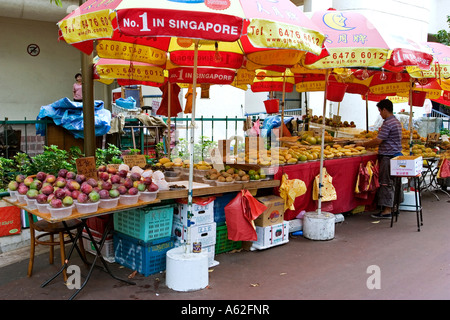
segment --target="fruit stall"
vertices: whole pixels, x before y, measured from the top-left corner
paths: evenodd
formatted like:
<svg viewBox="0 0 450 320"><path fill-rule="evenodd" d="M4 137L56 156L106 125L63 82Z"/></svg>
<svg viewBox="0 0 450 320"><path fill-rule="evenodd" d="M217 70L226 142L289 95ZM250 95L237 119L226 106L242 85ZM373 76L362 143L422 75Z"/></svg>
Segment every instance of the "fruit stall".
<svg viewBox="0 0 450 320"><path fill-rule="evenodd" d="M76 150L64 151L54 146L46 148L44 154L31 159L28 170L24 169L27 159L18 154L15 160L22 164L15 169L17 174L4 174L3 181L9 193L4 199L8 203L41 219L52 222L80 219L85 220L95 239L100 240L105 230L105 221L111 221L113 226L105 241L104 258L110 262L115 262L147 276L165 269L165 253L170 249L180 245L187 240L187 215L185 202L188 197L188 184L190 161L184 157L163 155L151 162L148 156L137 154L128 154L110 145L106 149L98 150L95 157L86 157ZM277 136L270 144L261 137L246 137L243 150L231 150L225 142L207 157L192 164L193 168L193 211L190 217L193 222L193 240L200 242L209 255L209 266L217 265L215 254L243 249L252 250L267 249L287 242L289 233L299 229L298 222L302 212L316 211L318 205L314 187L319 173L322 144L320 133L313 126L307 131L299 131L298 135ZM378 149L361 147L356 144L371 139L377 136L377 131L366 132L346 125L329 122L327 127L353 130L351 135L335 136L336 131L330 130L325 131L323 148L324 166L331 178L336 198L322 203L323 210L335 214L373 209L376 190L357 192L359 172L362 167L376 166ZM254 197L268 209L254 223L258 239L254 241L239 241L229 239L225 208L242 190L249 190ZM445 150L448 144L445 134L436 141L413 132L413 145L409 144L410 131L403 130L404 155L419 155L425 159L444 159L450 156ZM154 256L131 256L124 253L140 246L155 247ZM284 230L279 238L266 241L264 230L269 227ZM305 187L302 191L285 189L284 180L302 182ZM83 234L87 248L92 247L91 240ZM288 199L289 191L297 194Z"/></svg>

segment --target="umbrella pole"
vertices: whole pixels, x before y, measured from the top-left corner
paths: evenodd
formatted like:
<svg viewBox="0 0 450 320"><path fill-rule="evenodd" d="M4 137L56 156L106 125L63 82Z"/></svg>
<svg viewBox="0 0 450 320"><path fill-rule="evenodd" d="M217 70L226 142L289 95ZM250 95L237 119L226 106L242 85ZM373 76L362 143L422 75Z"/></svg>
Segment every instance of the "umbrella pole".
<svg viewBox="0 0 450 320"><path fill-rule="evenodd" d="M409 123L408 128L410 132L409 147L409 154L412 155L412 143L413 131L412 127L413 109L412 101L413 83L414 83L412 78L410 78L410 82L409 99L410 110Z"/></svg>
<svg viewBox="0 0 450 320"><path fill-rule="evenodd" d="M369 124L368 115L368 93L366 93L365 102L366 100L366 131L368 134L369 130L369 126L368 122Z"/></svg>
<svg viewBox="0 0 450 320"><path fill-rule="evenodd" d="M286 80L285 73L283 73L283 86L282 99L282 103L281 108L282 106L281 114L280 137L280 139L283 135L284 125L284 120L285 102L285 88Z"/></svg>
<svg viewBox="0 0 450 320"><path fill-rule="evenodd" d="M192 252L191 239L191 230L190 223L191 225L190 217L192 213L193 191L193 180L194 158L194 138L195 122L196 100L197 73L198 57L198 46L199 40L195 40L194 60L193 75L193 94L192 109L190 129L190 149L189 147L190 155L189 171L188 192L188 217L187 226L188 224L187 233L188 233L187 238L188 252Z"/></svg>
<svg viewBox="0 0 450 320"><path fill-rule="evenodd" d="M168 141L167 151L169 159L170 159L171 155L171 109L172 99L171 94L172 90L172 86L170 82L168 82L168 117L167 121L168 131L168 137L167 141Z"/></svg>
<svg viewBox="0 0 450 320"><path fill-rule="evenodd" d="M96 145L95 126L94 96L94 88L93 77L93 59L92 55L87 55L81 52L81 66L83 78L82 92L83 94L83 115L84 137L84 154L87 156L95 156Z"/></svg>
<svg viewBox="0 0 450 320"><path fill-rule="evenodd" d="M318 215L321 215L322 199L323 172L322 174L324 162L324 150L325 124L326 106L327 98L326 100L327 92L327 88L329 71L327 68L325 76L325 84L324 97L323 108L322 129L321 136L322 134L321 145L320 161L319 182L318 207L317 212Z"/></svg>

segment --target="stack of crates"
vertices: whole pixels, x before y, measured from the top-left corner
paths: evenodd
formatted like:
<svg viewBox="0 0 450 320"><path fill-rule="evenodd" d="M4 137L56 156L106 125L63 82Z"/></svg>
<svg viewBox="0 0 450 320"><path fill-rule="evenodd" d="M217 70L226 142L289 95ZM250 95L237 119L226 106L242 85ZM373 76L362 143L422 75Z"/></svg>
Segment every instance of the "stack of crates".
<svg viewBox="0 0 450 320"><path fill-rule="evenodd" d="M237 192L232 192L230 193L225 193L220 196L216 196L214 203L214 220L217 225L216 233L216 237L215 254L218 254L234 250L238 250L242 248L242 241L233 241L228 239L228 232L227 228L224 207L237 196Z"/></svg>
<svg viewBox="0 0 450 320"><path fill-rule="evenodd" d="M110 223L110 219L113 219L111 215L105 215L96 217L88 218L86 222L88 228L91 233L96 244L98 247L104 233L106 229L107 224ZM111 263L115 262L113 242L113 225L106 236L104 244L101 250L101 254L105 260ZM87 230L83 230L83 245L86 251L95 255L96 251L93 241L89 237L86 231Z"/></svg>
<svg viewBox="0 0 450 320"><path fill-rule="evenodd" d="M168 205L143 207L115 213L114 216L114 248L115 262L146 276L166 270L166 252L174 247L174 237L172 237L172 229L174 205L170 204Z"/></svg>
<svg viewBox="0 0 450 320"><path fill-rule="evenodd" d="M193 198L192 211L190 219L191 251L192 249L193 243L200 243L202 252L206 251L208 254L208 258L209 268L218 264L218 262L214 260L215 255L216 233L216 222L214 222L214 207L215 197L205 197L201 198ZM181 245L187 241L188 233L188 205L186 201L180 201L177 207L174 211L173 222L173 234L176 238L176 245Z"/></svg>

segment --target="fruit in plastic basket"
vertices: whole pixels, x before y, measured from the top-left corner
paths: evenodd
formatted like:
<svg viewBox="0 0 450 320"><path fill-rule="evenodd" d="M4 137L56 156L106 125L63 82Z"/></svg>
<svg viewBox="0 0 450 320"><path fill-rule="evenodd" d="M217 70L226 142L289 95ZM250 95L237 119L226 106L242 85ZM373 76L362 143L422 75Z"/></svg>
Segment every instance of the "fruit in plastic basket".
<svg viewBox="0 0 450 320"><path fill-rule="evenodd" d="M127 194L130 195L137 195L138 193L138 189L134 187L132 187L128 189Z"/></svg>
<svg viewBox="0 0 450 320"><path fill-rule="evenodd" d="M28 188L30 185L34 180L32 177L26 177L23 182Z"/></svg>
<svg viewBox="0 0 450 320"><path fill-rule="evenodd" d="M23 183L26 177L22 174L20 174L16 176L15 181L19 183Z"/></svg>
<svg viewBox="0 0 450 320"><path fill-rule="evenodd" d="M122 195L122 194L126 194L128 190L124 185L120 185L116 190Z"/></svg>
<svg viewBox="0 0 450 320"><path fill-rule="evenodd" d="M42 182L39 180L35 179L30 185L29 188L31 189L40 190L42 187Z"/></svg>
<svg viewBox="0 0 450 320"><path fill-rule="evenodd" d="M53 198L50 202L50 206L53 208L62 208L63 206L62 200L61 199Z"/></svg>
<svg viewBox="0 0 450 320"><path fill-rule="evenodd" d="M41 171L36 174L36 178L41 181L44 181L46 178L47 174L44 172Z"/></svg>
<svg viewBox="0 0 450 320"><path fill-rule="evenodd" d="M98 186L98 182L97 180L93 178L88 178L86 182L93 187L97 187Z"/></svg>
<svg viewBox="0 0 450 320"><path fill-rule="evenodd" d="M128 189L132 188L133 186L133 180L132 182L131 178L126 178L123 184L123 186L124 186Z"/></svg>
<svg viewBox="0 0 450 320"><path fill-rule="evenodd" d="M17 189L18 192L23 195L27 194L28 188L26 185L21 183Z"/></svg>
<svg viewBox="0 0 450 320"><path fill-rule="evenodd" d="M138 183L137 187L138 191L145 191L146 189L146 185L144 183L140 182L141 183Z"/></svg>
<svg viewBox="0 0 450 320"><path fill-rule="evenodd" d="M121 177L117 174L113 174L112 176L111 174L110 180L112 184L119 184L121 180Z"/></svg>
<svg viewBox="0 0 450 320"><path fill-rule="evenodd" d="M76 181L74 180L70 180L67 184L67 188L71 191L78 190L81 188L80 184Z"/></svg>
<svg viewBox="0 0 450 320"><path fill-rule="evenodd" d="M110 197L109 190L103 189L98 192L98 193L100 197L100 199L108 199Z"/></svg>
<svg viewBox="0 0 450 320"><path fill-rule="evenodd" d="M76 180L80 185L84 182L86 181L86 176L82 174L77 174L75 178L75 182Z"/></svg>
<svg viewBox="0 0 450 320"><path fill-rule="evenodd" d="M48 185L43 186L40 191L42 191L40 192L46 195L48 195L54 192L54 187L50 184L46 184Z"/></svg>
<svg viewBox="0 0 450 320"><path fill-rule="evenodd" d="M29 189L26 194L26 196L30 199L36 199L36 198L39 193L39 191L35 189Z"/></svg>
<svg viewBox="0 0 450 320"><path fill-rule="evenodd" d="M145 185L150 185L152 182L152 178L150 177L145 177L142 179L142 183Z"/></svg>
<svg viewBox="0 0 450 320"><path fill-rule="evenodd" d="M71 192L71 195L73 199L78 199L78 198L81 193L79 190L75 190Z"/></svg>
<svg viewBox="0 0 450 320"><path fill-rule="evenodd" d="M48 174L46 177L45 182L52 183L54 183L56 180L56 176L52 175L53 174Z"/></svg>
<svg viewBox="0 0 450 320"><path fill-rule="evenodd" d="M85 203L87 202L89 198L87 194L83 193L80 193L78 196L77 201L80 203Z"/></svg>
<svg viewBox="0 0 450 320"><path fill-rule="evenodd" d="M61 177L57 177L54 185L57 187L62 188L67 185L67 180L65 178Z"/></svg>
<svg viewBox="0 0 450 320"><path fill-rule="evenodd" d="M106 181L110 178L109 173L102 171L103 172L98 172L98 176L100 180Z"/></svg>
<svg viewBox="0 0 450 320"><path fill-rule="evenodd" d="M107 168L107 172L112 175L115 174L117 174L118 170L117 168L112 166L108 166Z"/></svg>
<svg viewBox="0 0 450 320"><path fill-rule="evenodd" d="M92 191L88 196L90 201L93 202L98 202L100 200L100 196L98 192L96 191Z"/></svg>
<svg viewBox="0 0 450 320"><path fill-rule="evenodd" d="M69 180L75 180L77 174L76 173L72 171L68 171L66 175L66 179Z"/></svg>
<svg viewBox="0 0 450 320"><path fill-rule="evenodd" d="M62 201L63 206L69 206L73 205L73 198L70 196L66 196Z"/></svg>
<svg viewBox="0 0 450 320"><path fill-rule="evenodd" d="M47 200L48 196L46 194L40 193L36 198L37 203L42 204L46 204L47 202Z"/></svg>
<svg viewBox="0 0 450 320"><path fill-rule="evenodd" d="M147 186L147 190L151 192L155 192L158 191L159 188L157 184L156 186L156 184L152 182L151 184Z"/></svg>
<svg viewBox="0 0 450 320"><path fill-rule="evenodd" d="M112 183L109 181L103 181L101 184L101 189L108 190L108 191L112 189Z"/></svg>
<svg viewBox="0 0 450 320"><path fill-rule="evenodd" d="M65 178L68 172L68 170L66 169L60 169L58 172L58 176L61 177Z"/></svg>
<svg viewBox="0 0 450 320"><path fill-rule="evenodd" d="M8 185L8 189L12 191L16 191L18 189L19 185L20 184L16 181L10 181Z"/></svg>
<svg viewBox="0 0 450 320"><path fill-rule="evenodd" d="M82 193L87 194L88 194L93 191L93 187L89 184L86 182L82 183L82 184L80 189Z"/></svg>
<svg viewBox="0 0 450 320"><path fill-rule="evenodd" d="M130 179L133 181L139 181L141 178L141 174L136 172L132 172L130 176Z"/></svg>
<svg viewBox="0 0 450 320"><path fill-rule="evenodd" d="M117 174L122 178L126 178L128 173L128 171L123 169L121 170L119 170Z"/></svg>
<svg viewBox="0 0 450 320"><path fill-rule="evenodd" d="M120 195L119 191L116 189L111 189L113 190L109 190L109 194L110 198L118 198Z"/></svg>
<svg viewBox="0 0 450 320"><path fill-rule="evenodd" d="M57 188L54 192L56 198L61 199L63 199L66 195L66 194L65 190L61 188Z"/></svg>

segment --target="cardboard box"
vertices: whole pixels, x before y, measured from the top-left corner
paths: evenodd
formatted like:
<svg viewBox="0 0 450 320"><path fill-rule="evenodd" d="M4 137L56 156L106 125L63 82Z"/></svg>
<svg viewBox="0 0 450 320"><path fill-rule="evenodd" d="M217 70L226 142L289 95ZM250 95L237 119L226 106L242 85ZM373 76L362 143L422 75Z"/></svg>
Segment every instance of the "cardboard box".
<svg viewBox="0 0 450 320"><path fill-rule="evenodd" d="M190 219L192 225L200 225L209 223L214 222L214 200L210 202L203 205L200 202L196 203L193 200L192 209L192 216ZM174 211L174 220L178 220L182 222L184 226L188 227L188 204L183 203L179 203L177 208Z"/></svg>
<svg viewBox="0 0 450 320"><path fill-rule="evenodd" d="M105 260L111 263L115 262L114 248L113 241L113 234L111 233L106 236L105 243L100 251L102 255ZM83 244L85 251L95 255L96 251L94 245L88 235L86 231L83 231ZM92 235L98 246L103 234L96 231L92 229L89 229Z"/></svg>
<svg viewBox="0 0 450 320"><path fill-rule="evenodd" d="M212 223L200 225L195 225L190 227L191 237L191 243L200 242L203 248L208 246L215 245L216 241L216 223L212 221ZM173 234L176 238L175 240L182 243L187 241L188 233L187 227L179 220L173 220Z"/></svg>
<svg viewBox="0 0 450 320"><path fill-rule="evenodd" d="M398 176L411 177L419 175L422 171L423 167L423 161L422 156L398 156L390 160L391 168L391 176Z"/></svg>
<svg viewBox="0 0 450 320"><path fill-rule="evenodd" d="M283 221L283 223L268 226L264 227L256 227L256 231L258 239L253 242L252 249L259 249L259 250L268 248L286 243L289 241L289 225L288 221Z"/></svg>
<svg viewBox="0 0 450 320"><path fill-rule="evenodd" d="M259 216L254 220L255 226L263 227L282 223L284 220L284 201L281 197L270 195L271 196L257 197L256 199L265 205L268 208Z"/></svg>
<svg viewBox="0 0 450 320"><path fill-rule="evenodd" d="M0 237L13 235L21 233L21 215L20 208L10 204L3 200L0 200Z"/></svg>

